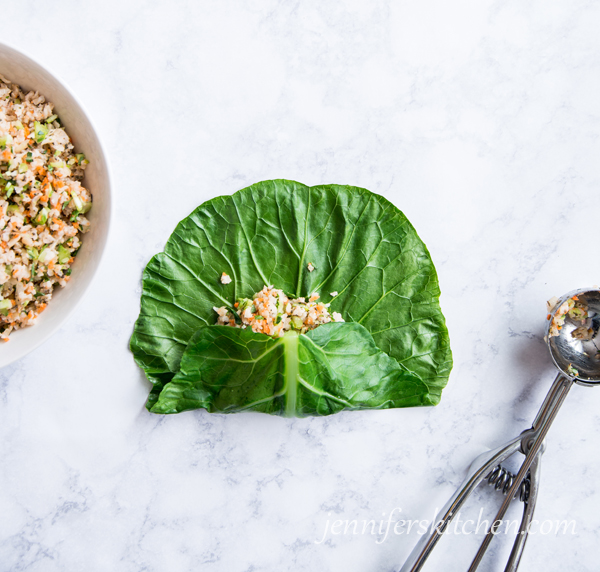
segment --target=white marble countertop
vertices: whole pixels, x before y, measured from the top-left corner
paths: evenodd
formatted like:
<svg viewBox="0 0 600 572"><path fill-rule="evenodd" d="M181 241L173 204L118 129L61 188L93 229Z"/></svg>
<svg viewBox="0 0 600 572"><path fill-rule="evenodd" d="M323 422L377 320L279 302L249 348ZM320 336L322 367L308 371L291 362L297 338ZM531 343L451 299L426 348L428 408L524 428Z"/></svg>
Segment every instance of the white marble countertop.
<svg viewBox="0 0 600 572"><path fill-rule="evenodd" d="M93 117L109 152L115 182L116 214L108 254L86 299L65 326L36 352L0 372L0 571L26 571L394 572L418 540L418 534L325 533L328 520L384 521L429 519L460 483L473 456L518 434L530 424L555 374L542 338L546 298L600 282L600 263L593 250L600 178L600 3L567 1L347 2L343 7L320 1L288 2L272 0L59 2L49 6L25 0L2 16L2 38L37 58L72 88ZM164 244L175 224L203 201L265 179L282 177L310 184L335 183L359 185L386 196L405 212L427 245L438 268L456 367L437 408L343 413L332 417L290 420L258 414L222 416L196 412L160 418L143 409L148 387L127 346L138 311L142 268ZM532 535L520 569L597 571L600 512L599 472L600 390L574 388L549 435L536 516L540 521L576 520L575 533ZM464 571L476 544L475 534L444 538L431 570ZM471 516L497 502L499 497L486 487L470 506ZM497 570L510 538L500 536L487 570Z"/></svg>

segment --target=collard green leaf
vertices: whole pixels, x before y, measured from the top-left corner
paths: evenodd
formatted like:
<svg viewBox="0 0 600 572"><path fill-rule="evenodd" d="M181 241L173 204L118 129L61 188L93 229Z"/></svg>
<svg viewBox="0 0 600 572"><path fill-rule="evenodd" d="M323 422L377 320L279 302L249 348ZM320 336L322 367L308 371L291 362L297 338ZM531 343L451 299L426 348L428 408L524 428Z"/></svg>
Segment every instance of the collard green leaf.
<svg viewBox="0 0 600 572"><path fill-rule="evenodd" d="M302 335L291 332L277 339L245 329L239 329L226 326L202 326L191 339L181 360L180 370L164 388L150 411L158 413L175 413L191 409L204 408L211 412L234 412L251 410L290 416L327 415L346 409L385 408L432 404L427 385L417 376L407 371L375 345L373 338L364 327L356 323L328 323Z"/></svg>
<svg viewBox="0 0 600 572"><path fill-rule="evenodd" d="M265 285L272 285L294 298L318 291L323 302L331 302L331 311L340 311L346 321L362 324L372 335L377 346L407 370L419 376L427 386L432 404L438 402L451 368L451 354L445 322L438 303L439 287L436 273L428 251L402 212L382 197L362 188L334 185L309 187L293 181L275 180L258 183L229 196L218 197L203 204L178 224L163 252L153 257L144 271L141 310L130 345L137 362L154 385L147 406L151 409L164 387L179 370L182 355L194 333L201 327L215 323L214 306L232 306L238 297L250 297ZM218 281L223 271L232 277L232 284L224 285ZM308 263L315 267L310 273ZM339 292L332 298L329 292Z"/></svg>

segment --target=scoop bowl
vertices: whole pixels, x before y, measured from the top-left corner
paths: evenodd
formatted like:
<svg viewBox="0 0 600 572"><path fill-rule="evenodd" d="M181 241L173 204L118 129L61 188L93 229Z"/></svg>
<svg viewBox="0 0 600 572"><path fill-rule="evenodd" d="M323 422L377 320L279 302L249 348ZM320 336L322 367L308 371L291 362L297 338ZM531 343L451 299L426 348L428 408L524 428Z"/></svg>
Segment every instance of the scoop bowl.
<svg viewBox="0 0 600 572"><path fill-rule="evenodd" d="M600 290L596 288L575 290L561 297L549 316L546 331L546 338L552 359L557 367L565 376L570 378L580 385L600 385ZM563 304L575 296L578 303L587 309L587 317L583 320L574 318L567 314L562 328L558 331L558 335L550 336L551 323Z"/></svg>

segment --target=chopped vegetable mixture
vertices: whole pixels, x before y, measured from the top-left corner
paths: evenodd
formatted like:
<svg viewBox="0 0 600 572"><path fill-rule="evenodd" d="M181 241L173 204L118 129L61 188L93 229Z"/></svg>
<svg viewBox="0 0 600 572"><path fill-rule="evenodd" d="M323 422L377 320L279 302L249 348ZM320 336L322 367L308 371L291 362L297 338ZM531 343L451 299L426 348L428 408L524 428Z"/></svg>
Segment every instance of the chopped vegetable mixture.
<svg viewBox="0 0 600 572"><path fill-rule="evenodd" d="M330 304L318 302L320 297L318 293L313 293L307 301L304 297L289 299L282 290L276 289L271 286L265 286L263 290L254 295L253 299L243 298L235 303L236 312L237 316L225 307L213 308L218 315L217 325L227 325L243 329L249 327L256 333L262 333L275 337L282 337L286 331L295 330L302 334L320 325L331 322L345 322L340 313L336 312L330 313Z"/></svg>
<svg viewBox="0 0 600 572"><path fill-rule="evenodd" d="M588 317L588 310L587 305L579 301L578 296L574 295L561 304L559 308L554 312L559 300L555 297L550 299L547 303L549 313L547 319L552 319L549 331L549 337L553 337L558 336L567 316L576 321L580 321L583 325ZM572 336L581 339L589 339L587 329L582 326L572 332ZM552 311L555 314L552 316Z"/></svg>
<svg viewBox="0 0 600 572"><path fill-rule="evenodd" d="M81 234L89 230L90 223L84 215L92 207L92 195L80 184L88 161L83 154L75 153L70 139L53 110L53 104L46 101L44 96L32 91L26 93L19 86L0 76L0 339L6 341L12 331L34 323L39 313L45 309L56 284L65 285L71 273L71 265L81 245Z"/></svg>

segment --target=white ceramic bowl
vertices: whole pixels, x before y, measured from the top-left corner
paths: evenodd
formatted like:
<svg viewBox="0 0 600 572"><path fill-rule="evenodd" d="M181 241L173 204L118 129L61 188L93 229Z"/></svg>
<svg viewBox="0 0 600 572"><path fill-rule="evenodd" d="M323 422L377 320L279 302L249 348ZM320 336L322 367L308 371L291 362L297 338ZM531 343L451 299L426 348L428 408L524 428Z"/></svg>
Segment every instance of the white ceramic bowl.
<svg viewBox="0 0 600 572"><path fill-rule="evenodd" d="M19 51L0 42L0 74L25 89L37 91L55 105L55 111L73 142L77 152L83 152L89 160L83 184L93 194L93 207L87 215L91 223L91 230L83 237L82 246L73 264L71 279L65 288L57 287L49 304L34 325L12 333L9 342L0 343L0 367L4 367L30 352L50 337L62 324L74 310L94 278L106 245L110 226L111 212L111 191L110 176L105 152L90 119L77 99L65 85L41 65Z"/></svg>

